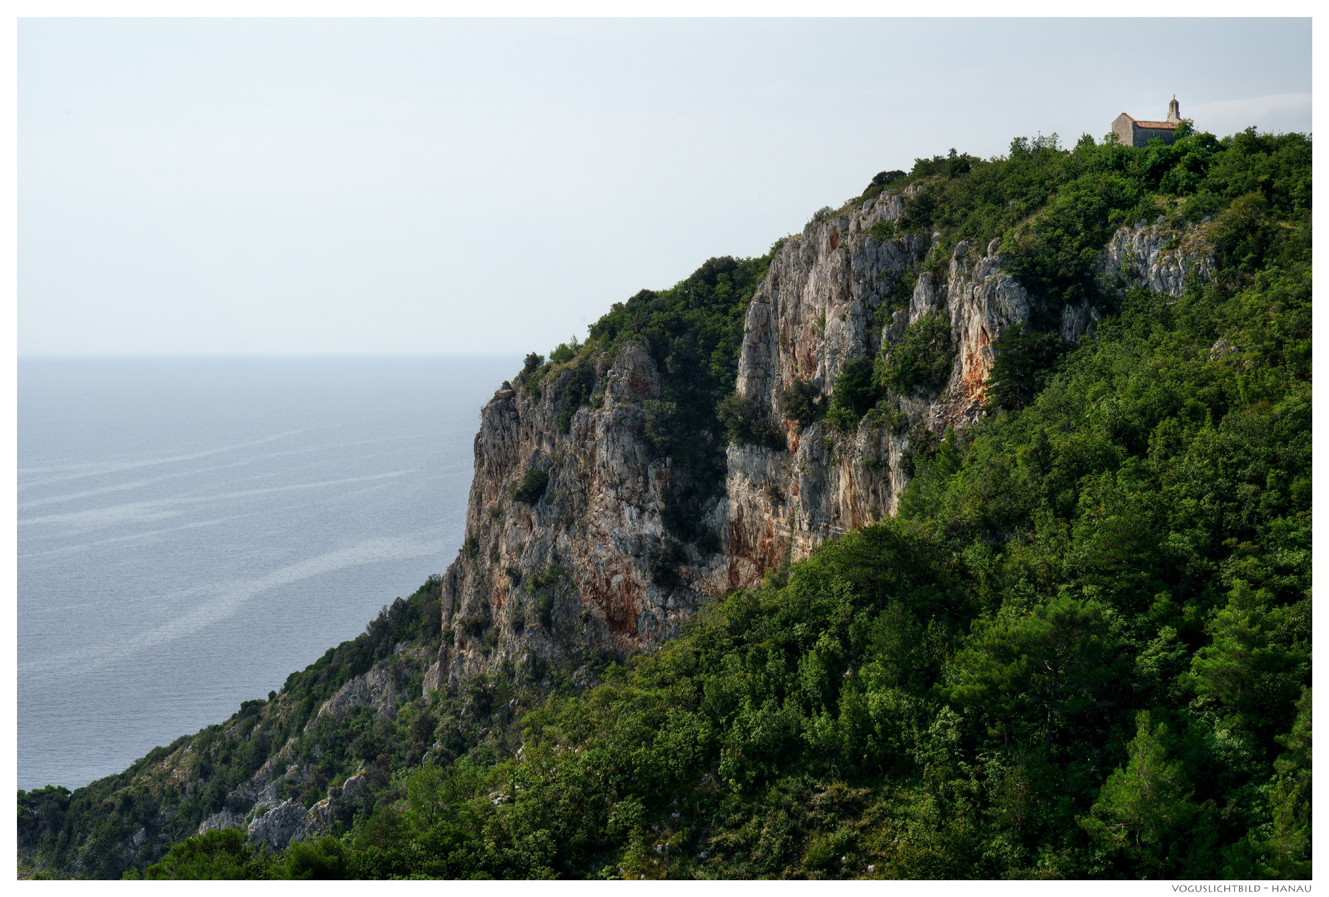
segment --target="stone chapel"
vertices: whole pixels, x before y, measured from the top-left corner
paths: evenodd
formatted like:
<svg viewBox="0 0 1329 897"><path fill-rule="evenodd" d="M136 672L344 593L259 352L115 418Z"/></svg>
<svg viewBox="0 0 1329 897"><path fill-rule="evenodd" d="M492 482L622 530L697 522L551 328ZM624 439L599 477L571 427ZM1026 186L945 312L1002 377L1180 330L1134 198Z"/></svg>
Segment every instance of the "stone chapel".
<svg viewBox="0 0 1329 897"><path fill-rule="evenodd" d="M1170 145L1176 138L1176 129L1181 122L1178 102L1174 96L1169 104L1167 117L1164 121L1138 120L1123 112L1113 121L1111 129L1122 145L1144 147L1150 138L1158 137Z"/></svg>

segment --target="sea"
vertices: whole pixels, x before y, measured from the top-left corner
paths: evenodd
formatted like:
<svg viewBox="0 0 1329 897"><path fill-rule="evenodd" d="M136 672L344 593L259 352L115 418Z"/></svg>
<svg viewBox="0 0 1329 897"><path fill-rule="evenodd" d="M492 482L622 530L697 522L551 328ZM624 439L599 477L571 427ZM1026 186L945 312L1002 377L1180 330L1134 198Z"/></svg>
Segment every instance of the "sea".
<svg viewBox="0 0 1329 897"><path fill-rule="evenodd" d="M124 769L153 748L228 718L246 700L265 697L332 647L359 634L384 605L409 594L452 561L462 543L480 408L522 365L515 357L19 359L17 400L17 777L20 790L55 784L73 788Z"/></svg>

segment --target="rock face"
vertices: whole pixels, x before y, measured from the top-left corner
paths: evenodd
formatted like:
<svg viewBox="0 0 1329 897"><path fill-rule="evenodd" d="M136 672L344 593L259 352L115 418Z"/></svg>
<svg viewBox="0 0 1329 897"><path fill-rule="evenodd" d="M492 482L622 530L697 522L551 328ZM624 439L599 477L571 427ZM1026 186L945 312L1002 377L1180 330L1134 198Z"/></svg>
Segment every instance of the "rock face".
<svg viewBox="0 0 1329 897"><path fill-rule="evenodd" d="M1206 280L1212 275L1213 257L1207 229L1204 225L1183 229L1170 226L1161 219L1153 224L1137 223L1133 228L1121 228L1115 233L1099 258L1098 275L1105 290L1122 289L1132 286L1143 286L1153 291L1178 297L1187 282L1195 279Z"/></svg>
<svg viewBox="0 0 1329 897"><path fill-rule="evenodd" d="M376 667L364 674L350 679L330 698L321 705L317 713L306 725L306 729L312 728L325 714L340 718L359 706L371 706L376 713L383 713L393 706L397 691L391 676L386 670Z"/></svg>
<svg viewBox="0 0 1329 897"><path fill-rule="evenodd" d="M781 245L748 308L735 388L786 432L788 451L739 444L727 447L726 495L711 504L704 519L719 547L707 554L688 544L675 578L656 583L651 567L666 540L660 507L672 473L670 459L657 456L645 434L645 404L660 395L661 377L646 347L637 344L597 363L591 406L576 409L565 432L559 428L555 394L574 370L554 368L536 394L522 376L502 387L483 410L467 517L467 545L445 574L441 654L425 676L425 690L457 686L462 677L508 666L537 673L551 662L584 679L588 662L651 647L673 636L703 600L758 583L767 569L805 557L825 541L894 513L906 483L910 444L978 420L996 344L1008 328L1021 321L1056 327L1067 344L1092 330L1100 315L1095 301L1065 307L1042 305L1003 269L997 239L982 247L960 242L939 259L938 235L893 234L904 209L904 196L892 193L816 220ZM933 392L889 397L850 433L838 433L824 420L800 431L785 419L781 393L796 379L813 382L828 399L847 363L888 351L916 324L932 315L949 336L950 378ZM1213 264L1204 225L1183 231L1143 223L1117 232L1099 257L1096 271L1104 296L1138 284L1175 297L1190 279L1208 277ZM546 474L547 484L538 496L516 497L521 485Z"/></svg>
<svg viewBox="0 0 1329 897"><path fill-rule="evenodd" d="M196 834L201 835L213 829L240 828L247 830L249 840L276 850L284 849L289 843L327 834L331 830L338 805L356 798L365 780L364 772L349 777L342 785L328 788L327 796L307 808L299 797L282 798L283 793L304 793L312 783L321 788L317 766L297 763L291 748L294 737L266 761L252 777L228 794L228 806L202 822ZM389 672L375 666L365 674L352 678L321 706L305 728L313 728L322 717L342 718L357 707L368 706L377 714L392 713L399 692Z"/></svg>
<svg viewBox="0 0 1329 897"><path fill-rule="evenodd" d="M571 370L556 371L546 378L542 399L507 382L483 409L481 429L475 440L475 472L467 513L467 544L445 575L443 594L443 642L438 660L427 673L425 689L457 683L459 676L513 663L520 669L550 661L575 671L601 652L624 653L668 639L706 596L688 586L666 589L651 582L649 560L662 544L661 501L671 472L668 459L657 458L644 436L645 402L660 396L660 377L648 351L633 345L594 372L600 407L582 407L572 415L567 433L559 430L557 402L560 379L575 376ZM513 496L530 472L548 477L539 495Z"/></svg>

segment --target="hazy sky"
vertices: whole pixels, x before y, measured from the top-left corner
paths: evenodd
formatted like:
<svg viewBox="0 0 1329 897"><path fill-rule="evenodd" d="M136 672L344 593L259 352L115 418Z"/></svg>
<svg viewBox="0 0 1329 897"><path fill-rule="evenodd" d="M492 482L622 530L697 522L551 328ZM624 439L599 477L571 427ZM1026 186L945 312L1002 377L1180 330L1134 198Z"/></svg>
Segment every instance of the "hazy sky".
<svg viewBox="0 0 1329 897"><path fill-rule="evenodd" d="M545 352L642 287L667 288L714 255L755 255L803 225L815 210L858 194L878 170L910 167L914 158L956 149L982 156L1003 154L1014 136L1056 132L1069 144L1085 131L1101 139L1118 113L1161 119L1173 94L1198 127L1222 135L1253 125L1268 131L1311 131L1311 29L1309 20L27 20L18 28L18 348L20 354L347 354Z"/></svg>

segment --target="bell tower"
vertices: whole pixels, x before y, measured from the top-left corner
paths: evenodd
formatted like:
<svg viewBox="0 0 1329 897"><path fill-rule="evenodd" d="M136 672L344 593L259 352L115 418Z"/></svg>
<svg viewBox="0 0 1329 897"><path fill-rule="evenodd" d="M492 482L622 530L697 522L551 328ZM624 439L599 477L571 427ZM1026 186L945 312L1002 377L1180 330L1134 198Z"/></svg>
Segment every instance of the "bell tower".
<svg viewBox="0 0 1329 897"><path fill-rule="evenodd" d="M1179 104L1174 95L1169 104L1166 121L1175 123L1179 123L1181 121L1179 113Z"/></svg>

